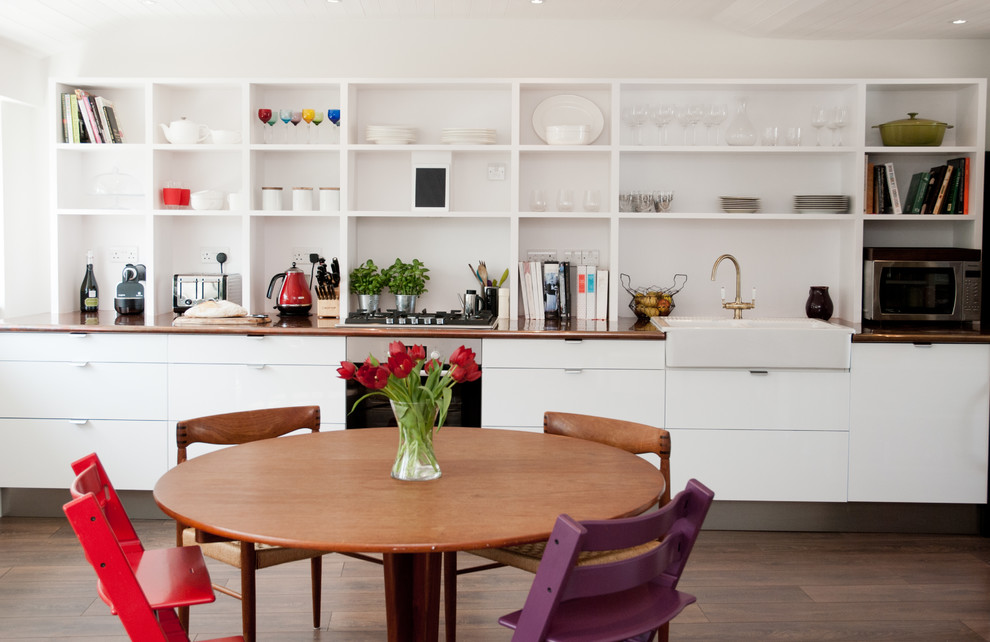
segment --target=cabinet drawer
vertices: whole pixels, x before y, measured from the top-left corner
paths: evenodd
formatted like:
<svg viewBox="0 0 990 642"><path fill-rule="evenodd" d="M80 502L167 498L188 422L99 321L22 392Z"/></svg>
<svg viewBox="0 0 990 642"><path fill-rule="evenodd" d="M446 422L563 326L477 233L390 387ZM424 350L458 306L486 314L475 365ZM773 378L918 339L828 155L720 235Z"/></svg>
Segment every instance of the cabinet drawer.
<svg viewBox="0 0 990 642"><path fill-rule="evenodd" d="M151 490L158 479L167 469L167 450L170 443L168 425L165 421L134 421L90 420L79 423L53 419L0 419L0 439L6 446L0 450L0 487L68 488L74 478L70 465L72 461L95 451L107 469L117 489Z"/></svg>
<svg viewBox="0 0 990 642"><path fill-rule="evenodd" d="M848 430L849 416L849 371L713 370L667 369L666 374L666 427L702 429L763 430Z"/></svg>
<svg viewBox="0 0 990 642"><path fill-rule="evenodd" d="M660 370L633 371L629 370L577 369L494 369L486 368L482 380L482 425L486 427L542 427L544 412L551 410L617 418L662 427L664 408L664 372Z"/></svg>
<svg viewBox="0 0 990 642"><path fill-rule="evenodd" d="M345 382L338 377L334 366L236 365L212 364L171 364L168 368L168 416L171 421L214 414L264 408L304 405L320 405L322 423L343 425L346 420Z"/></svg>
<svg viewBox="0 0 990 642"><path fill-rule="evenodd" d="M165 419L167 381L167 366L163 363L122 363L86 362L73 363L51 362L0 362L0 383L4 391L4 402L0 407L0 417L96 419Z"/></svg>
<svg viewBox="0 0 990 642"><path fill-rule="evenodd" d="M205 335L170 335L168 342L168 362L173 363L258 364L332 365L336 368L345 357L345 339L341 337L318 337L251 335L227 336Z"/></svg>
<svg viewBox="0 0 990 642"><path fill-rule="evenodd" d="M757 501L798 501L845 502L847 493L848 432L808 432L669 429L676 466L672 465L672 489L684 488L689 479L697 478L713 489L718 500Z"/></svg>
<svg viewBox="0 0 990 642"><path fill-rule="evenodd" d="M56 361L79 362L90 361L113 362L165 362L167 339L165 335L135 333L64 333L2 332L0 336L0 360L11 361Z"/></svg>
<svg viewBox="0 0 990 642"><path fill-rule="evenodd" d="M574 340L556 339L550 340L492 339L483 341L483 368L545 368L549 367L578 368L664 369L664 345L662 341L633 340Z"/></svg>

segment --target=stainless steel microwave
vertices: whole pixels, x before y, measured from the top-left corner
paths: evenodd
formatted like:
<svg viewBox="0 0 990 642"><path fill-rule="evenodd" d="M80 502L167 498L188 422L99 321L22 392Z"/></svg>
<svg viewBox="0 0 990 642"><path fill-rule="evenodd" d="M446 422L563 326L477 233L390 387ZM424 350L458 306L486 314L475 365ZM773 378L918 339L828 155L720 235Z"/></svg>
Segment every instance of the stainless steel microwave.
<svg viewBox="0 0 990 642"><path fill-rule="evenodd" d="M961 248L864 248L863 321L876 323L907 322L979 323L981 310L981 250Z"/></svg>

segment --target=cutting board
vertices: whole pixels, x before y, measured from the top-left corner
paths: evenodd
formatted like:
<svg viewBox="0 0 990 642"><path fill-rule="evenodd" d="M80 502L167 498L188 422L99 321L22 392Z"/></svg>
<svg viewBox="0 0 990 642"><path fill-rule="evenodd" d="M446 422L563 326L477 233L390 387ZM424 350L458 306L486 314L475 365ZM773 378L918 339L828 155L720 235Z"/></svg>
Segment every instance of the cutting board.
<svg viewBox="0 0 990 642"><path fill-rule="evenodd" d="M272 319L265 317L251 317L253 316L239 317L201 318L180 316L174 319L172 323L173 326L199 326L222 325L265 325L270 323Z"/></svg>

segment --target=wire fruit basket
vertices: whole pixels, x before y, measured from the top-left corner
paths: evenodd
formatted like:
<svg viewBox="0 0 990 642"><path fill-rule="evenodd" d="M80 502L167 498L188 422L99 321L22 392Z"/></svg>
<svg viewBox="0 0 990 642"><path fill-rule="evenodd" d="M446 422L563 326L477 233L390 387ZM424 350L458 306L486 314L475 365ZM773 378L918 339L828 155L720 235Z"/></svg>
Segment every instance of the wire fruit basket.
<svg viewBox="0 0 990 642"><path fill-rule="evenodd" d="M641 288L633 288L630 284L630 278L628 274L620 273L620 284L632 297L629 303L629 307L640 320L647 320L653 317L664 317L669 315L675 306L673 296L682 290L687 281L687 275L679 273L674 275L672 286L666 287L653 285Z"/></svg>

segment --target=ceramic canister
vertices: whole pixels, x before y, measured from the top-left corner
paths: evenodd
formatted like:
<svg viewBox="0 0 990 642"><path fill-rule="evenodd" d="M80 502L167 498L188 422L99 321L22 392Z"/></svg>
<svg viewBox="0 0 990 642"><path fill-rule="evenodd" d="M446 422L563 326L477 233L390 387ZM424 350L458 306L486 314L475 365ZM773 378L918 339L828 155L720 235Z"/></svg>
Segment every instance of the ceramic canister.
<svg viewBox="0 0 990 642"><path fill-rule="evenodd" d="M277 211L282 209L282 187L262 187L262 210Z"/></svg>
<svg viewBox="0 0 990 642"><path fill-rule="evenodd" d="M308 211L313 209L313 188L309 187L293 187L292 205L292 209L296 211Z"/></svg>
<svg viewBox="0 0 990 642"><path fill-rule="evenodd" d="M336 187L321 187L319 190L319 209L322 211L339 211L340 207L340 188Z"/></svg>

